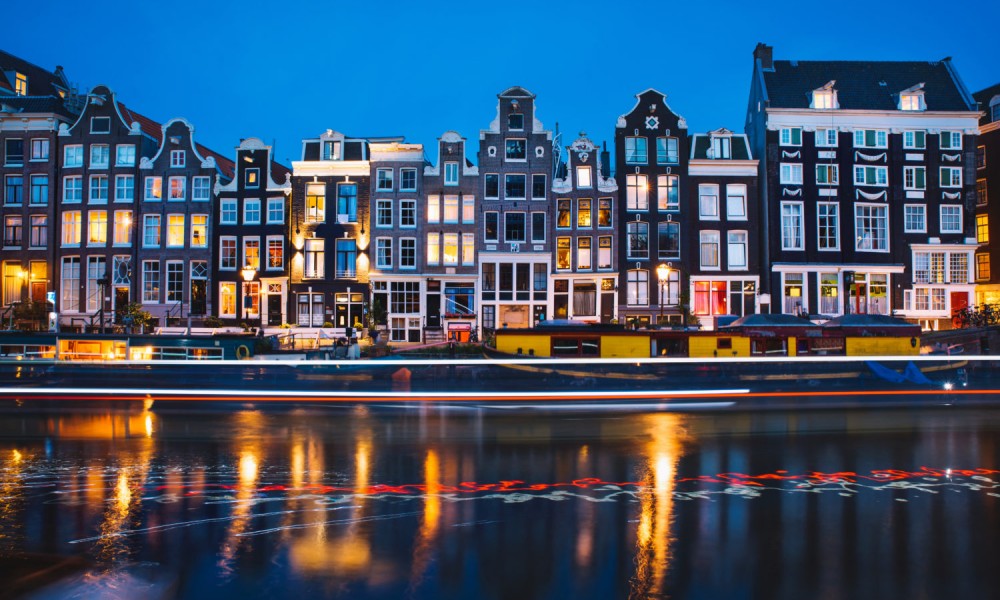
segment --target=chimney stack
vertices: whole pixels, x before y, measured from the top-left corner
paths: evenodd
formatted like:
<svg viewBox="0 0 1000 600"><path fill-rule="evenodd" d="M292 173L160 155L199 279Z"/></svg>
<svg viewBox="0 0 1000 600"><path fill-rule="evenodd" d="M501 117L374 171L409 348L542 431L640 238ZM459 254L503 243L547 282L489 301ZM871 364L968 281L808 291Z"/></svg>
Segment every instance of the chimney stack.
<svg viewBox="0 0 1000 600"><path fill-rule="evenodd" d="M773 47L761 42L755 47L754 54L754 59L760 61L763 70L774 70L773 61Z"/></svg>

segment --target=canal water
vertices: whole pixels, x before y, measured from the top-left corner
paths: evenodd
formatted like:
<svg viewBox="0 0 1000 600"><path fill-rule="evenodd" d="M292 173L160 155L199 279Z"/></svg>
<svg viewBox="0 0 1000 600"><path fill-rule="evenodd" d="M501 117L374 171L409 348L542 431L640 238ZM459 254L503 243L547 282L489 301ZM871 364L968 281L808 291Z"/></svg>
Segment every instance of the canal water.
<svg viewBox="0 0 1000 600"><path fill-rule="evenodd" d="M249 405L185 408L168 406L47 409L8 405L0 413L0 577L8 586L0 596L35 598L309 598L448 599L671 598L995 598L1000 540L1000 412L943 406L919 410L711 413L515 411L471 406L359 406L268 409ZM52 564L60 566L41 578L27 575Z"/></svg>

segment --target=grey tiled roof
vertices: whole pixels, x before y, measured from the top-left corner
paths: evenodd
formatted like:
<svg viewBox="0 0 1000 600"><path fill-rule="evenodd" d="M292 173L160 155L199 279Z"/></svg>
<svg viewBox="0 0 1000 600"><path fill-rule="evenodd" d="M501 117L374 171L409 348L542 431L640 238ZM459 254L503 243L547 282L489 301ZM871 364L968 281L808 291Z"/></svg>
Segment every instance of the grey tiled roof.
<svg viewBox="0 0 1000 600"><path fill-rule="evenodd" d="M72 116L61 99L54 97L22 96L0 96L0 106L8 107L17 112L24 113L55 113L67 116Z"/></svg>
<svg viewBox="0 0 1000 600"><path fill-rule="evenodd" d="M973 94L974 99L979 103L979 109L983 111L984 115L980 120L980 125L985 125L991 122L990 106L989 103L994 96L1000 95L1000 82Z"/></svg>
<svg viewBox="0 0 1000 600"><path fill-rule="evenodd" d="M960 82L955 81L949 59L936 62L898 61L774 61L774 71L763 71L770 106L776 108L809 108L812 91L834 80L840 109L879 110L896 110L898 106L898 93L922 83L928 111L970 111L975 109Z"/></svg>

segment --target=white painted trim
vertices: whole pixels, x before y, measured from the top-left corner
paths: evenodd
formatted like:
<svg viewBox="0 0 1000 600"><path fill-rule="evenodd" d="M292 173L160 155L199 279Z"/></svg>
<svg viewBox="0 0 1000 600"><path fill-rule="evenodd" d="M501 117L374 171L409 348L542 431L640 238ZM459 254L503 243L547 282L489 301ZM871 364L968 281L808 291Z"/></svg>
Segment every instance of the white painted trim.
<svg viewBox="0 0 1000 600"><path fill-rule="evenodd" d="M808 109L792 109L766 108L767 130L778 130L782 127L825 128L835 127L843 131L855 129L890 129L890 133L899 133L904 129L941 129L962 131L965 135L975 135L978 131L979 112L957 111L925 111L921 112L905 111L878 111L856 110L816 111Z"/></svg>
<svg viewBox="0 0 1000 600"><path fill-rule="evenodd" d="M759 160L702 159L691 159L688 164L688 176L730 176L735 177L744 176L757 177Z"/></svg>
<svg viewBox="0 0 1000 600"><path fill-rule="evenodd" d="M368 160L356 161L320 161L292 161L293 176L350 176L365 177L369 175L370 171L370 164Z"/></svg>

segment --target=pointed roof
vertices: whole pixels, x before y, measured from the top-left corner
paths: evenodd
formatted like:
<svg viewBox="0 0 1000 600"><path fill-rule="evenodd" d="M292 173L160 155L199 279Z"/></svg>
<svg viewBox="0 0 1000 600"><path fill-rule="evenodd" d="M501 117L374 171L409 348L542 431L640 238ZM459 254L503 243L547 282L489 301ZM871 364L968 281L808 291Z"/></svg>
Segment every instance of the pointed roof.
<svg viewBox="0 0 1000 600"><path fill-rule="evenodd" d="M520 86L513 86L497 95L502 98L535 98L535 95Z"/></svg>

